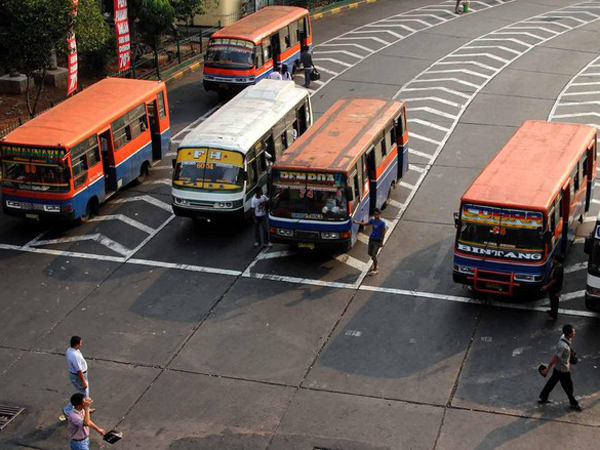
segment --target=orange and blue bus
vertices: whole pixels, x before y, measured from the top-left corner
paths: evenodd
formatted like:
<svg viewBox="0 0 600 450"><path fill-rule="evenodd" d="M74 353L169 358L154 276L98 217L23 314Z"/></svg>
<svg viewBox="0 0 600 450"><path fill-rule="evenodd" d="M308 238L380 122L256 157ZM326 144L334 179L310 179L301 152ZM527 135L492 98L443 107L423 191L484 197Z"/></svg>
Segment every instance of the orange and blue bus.
<svg viewBox="0 0 600 450"><path fill-rule="evenodd" d="M170 144L170 124L166 86L161 82L114 78L106 78L24 124L0 140L0 156L2 164L2 196L3 210L6 214L34 219L79 219L84 221L96 213L99 205L121 188L134 180L143 181L148 174L152 162L160 159L168 152Z"/></svg>
<svg viewBox="0 0 600 450"><path fill-rule="evenodd" d="M348 250L357 240L359 228L352 220L365 221L374 209L385 207L393 189L408 169L408 135L405 103L397 101L378 99L340 99L303 135L299 137L272 167L269 221L271 241L310 247L330 245Z"/></svg>
<svg viewBox="0 0 600 450"><path fill-rule="evenodd" d="M312 35L309 11L303 8L287 6L268 6L214 33L209 41L204 62L203 77L203 84L206 91L216 91L222 93L230 91L236 92L266 77L272 72L275 65L287 64L291 73L299 67L302 47L312 47Z"/></svg>
<svg viewBox="0 0 600 450"><path fill-rule="evenodd" d="M594 178L597 171L596 128L585 125L555 122L527 121L516 132L505 146L475 180L462 197L459 213L455 213L456 237L454 252L453 278L455 282L472 286L475 291L494 294L513 295L522 292L536 292L547 282L552 266L552 255L564 256L573 240L577 226L582 222L590 204Z"/></svg>

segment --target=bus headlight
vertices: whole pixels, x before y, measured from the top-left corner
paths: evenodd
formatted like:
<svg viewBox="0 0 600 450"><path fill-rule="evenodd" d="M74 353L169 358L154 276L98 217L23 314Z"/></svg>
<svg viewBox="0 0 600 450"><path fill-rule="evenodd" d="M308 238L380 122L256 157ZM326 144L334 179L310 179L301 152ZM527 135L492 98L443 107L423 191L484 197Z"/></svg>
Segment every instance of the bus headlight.
<svg viewBox="0 0 600 450"><path fill-rule="evenodd" d="M180 205L186 206L189 204L187 200L186 199L176 198L178 197L173 197L173 200L175 204Z"/></svg>
<svg viewBox="0 0 600 450"><path fill-rule="evenodd" d="M474 275L474 269L467 266L463 266L455 264L454 266L454 270L457 272L462 273L460 274Z"/></svg>
<svg viewBox="0 0 600 450"><path fill-rule="evenodd" d="M21 209L21 203L16 201L7 200L6 202L6 206L12 208L17 209Z"/></svg>
<svg viewBox="0 0 600 450"><path fill-rule="evenodd" d="M516 281L529 282L535 282L544 280L542 275L533 275L519 274L515 274L514 276L514 280Z"/></svg>
<svg viewBox="0 0 600 450"><path fill-rule="evenodd" d="M595 296L600 296L600 288L596 288L589 286L588 286L586 290L586 292L588 295Z"/></svg>
<svg viewBox="0 0 600 450"><path fill-rule="evenodd" d="M43 208L45 212L60 212L61 208L60 209L60 205L43 205Z"/></svg>
<svg viewBox="0 0 600 450"><path fill-rule="evenodd" d="M288 229L277 228L276 230L278 235L288 237L293 237L295 231Z"/></svg>
<svg viewBox="0 0 600 450"><path fill-rule="evenodd" d="M215 202L214 204L214 208L219 209L230 209L233 207L233 203L231 202Z"/></svg>
<svg viewBox="0 0 600 450"><path fill-rule="evenodd" d="M339 233L337 232L321 232L321 238L326 240L339 239Z"/></svg>

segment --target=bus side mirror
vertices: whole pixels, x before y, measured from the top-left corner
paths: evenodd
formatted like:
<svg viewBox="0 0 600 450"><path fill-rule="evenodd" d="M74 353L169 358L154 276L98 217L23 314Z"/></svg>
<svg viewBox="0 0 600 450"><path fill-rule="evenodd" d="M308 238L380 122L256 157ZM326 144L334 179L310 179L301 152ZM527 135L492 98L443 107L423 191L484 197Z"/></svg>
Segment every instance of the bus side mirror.
<svg viewBox="0 0 600 450"><path fill-rule="evenodd" d="M354 199L354 193L352 188L348 186L346 186L345 191L345 195L348 201L353 201Z"/></svg>
<svg viewBox="0 0 600 450"><path fill-rule="evenodd" d="M593 240L592 236L591 235L585 238L584 247L584 253L589 255L591 252Z"/></svg>
<svg viewBox="0 0 600 450"><path fill-rule="evenodd" d="M454 213L453 214L454 220L454 224L455 228L458 228L459 220L459 214L460 213L456 212Z"/></svg>

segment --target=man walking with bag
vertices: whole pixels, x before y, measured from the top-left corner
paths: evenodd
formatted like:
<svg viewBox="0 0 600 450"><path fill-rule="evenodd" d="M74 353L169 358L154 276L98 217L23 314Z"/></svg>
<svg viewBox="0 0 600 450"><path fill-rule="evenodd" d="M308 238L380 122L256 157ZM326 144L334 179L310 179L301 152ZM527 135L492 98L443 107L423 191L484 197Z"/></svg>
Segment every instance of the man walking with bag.
<svg viewBox="0 0 600 450"><path fill-rule="evenodd" d="M565 324L562 329L563 333L557 345L555 353L548 365L541 373L545 377L549 373L552 366L554 366L554 371L539 396L538 402L542 404L551 402L548 397L559 381L568 398L570 403L570 408L580 412L582 409L573 394L573 385L570 371L571 365L577 363L577 359L575 354L571 347L571 343L577 331L570 324Z"/></svg>
<svg viewBox="0 0 600 450"><path fill-rule="evenodd" d="M310 87L312 70L313 70L313 64L312 55L310 54L309 47L305 46L301 54L301 61L304 68L305 78L305 87L308 88Z"/></svg>

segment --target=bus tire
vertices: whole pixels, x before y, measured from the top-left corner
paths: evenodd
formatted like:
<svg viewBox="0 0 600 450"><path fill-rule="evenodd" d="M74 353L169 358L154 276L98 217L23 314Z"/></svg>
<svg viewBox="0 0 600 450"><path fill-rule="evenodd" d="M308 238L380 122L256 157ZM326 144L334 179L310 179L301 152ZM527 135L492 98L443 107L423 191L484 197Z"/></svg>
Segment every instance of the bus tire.
<svg viewBox="0 0 600 450"><path fill-rule="evenodd" d="M388 192L386 199L382 205L382 209L385 209L388 205L391 195L392 189L395 189L395 184L393 181Z"/></svg>
<svg viewBox="0 0 600 450"><path fill-rule="evenodd" d="M82 216L80 216L79 221L81 223L85 223L89 221L93 217L98 214L99 204L98 200L95 196L89 199L84 212Z"/></svg>
<svg viewBox="0 0 600 450"><path fill-rule="evenodd" d="M136 178L136 182L139 184L143 183L147 178L149 176L150 170L150 165L148 161L145 161L142 165L140 171L140 175Z"/></svg>

